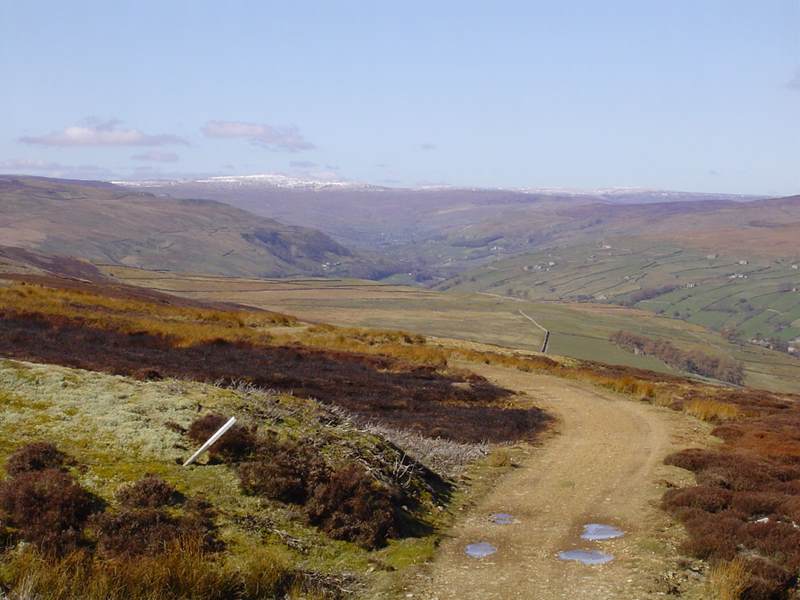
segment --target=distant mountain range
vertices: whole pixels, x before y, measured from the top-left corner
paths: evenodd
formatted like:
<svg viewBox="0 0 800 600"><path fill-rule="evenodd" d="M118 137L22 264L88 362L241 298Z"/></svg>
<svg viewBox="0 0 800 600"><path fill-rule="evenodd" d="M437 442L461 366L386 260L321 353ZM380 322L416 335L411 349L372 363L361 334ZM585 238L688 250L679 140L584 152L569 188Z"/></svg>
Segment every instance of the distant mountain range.
<svg viewBox="0 0 800 600"><path fill-rule="evenodd" d="M343 180L331 180L295 177L279 174L243 175L219 176L191 179L118 180L111 183L132 188L183 189L192 186L209 189L247 188L257 190L282 189L324 191L343 191L396 192L408 193L419 192L507 192L543 196L591 198L610 202L639 203L674 201L720 200L747 201L766 198L768 196L715 193L687 192L640 188L618 188L580 189L558 188L491 188L439 185L408 187L397 186L393 187Z"/></svg>

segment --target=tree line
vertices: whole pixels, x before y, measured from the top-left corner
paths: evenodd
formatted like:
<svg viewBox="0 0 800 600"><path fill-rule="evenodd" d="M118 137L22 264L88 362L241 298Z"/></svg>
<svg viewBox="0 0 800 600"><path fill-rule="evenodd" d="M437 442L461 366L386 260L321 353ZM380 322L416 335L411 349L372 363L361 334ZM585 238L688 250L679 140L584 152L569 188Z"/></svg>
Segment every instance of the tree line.
<svg viewBox="0 0 800 600"><path fill-rule="evenodd" d="M744 382L744 369L740 363L732 359L709 355L697 350L683 350L677 347L669 341L648 338L628 331L617 331L610 338L615 344L628 351L658 358L669 366L675 369L740 385Z"/></svg>

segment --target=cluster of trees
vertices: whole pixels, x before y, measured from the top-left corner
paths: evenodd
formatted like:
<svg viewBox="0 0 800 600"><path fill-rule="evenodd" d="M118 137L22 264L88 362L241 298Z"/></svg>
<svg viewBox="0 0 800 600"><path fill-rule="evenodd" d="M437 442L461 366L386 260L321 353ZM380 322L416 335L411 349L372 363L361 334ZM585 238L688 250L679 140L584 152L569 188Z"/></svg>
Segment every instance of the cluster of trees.
<svg viewBox="0 0 800 600"><path fill-rule="evenodd" d="M713 378L735 384L740 385L744 382L744 370L741 364L735 360L713 356L696 350L686 351L665 340L656 340L625 331L618 331L612 335L610 339L619 346L629 351L658 358L671 367L679 370Z"/></svg>
<svg viewBox="0 0 800 600"><path fill-rule="evenodd" d="M620 302L624 306L633 306L640 302L654 298L671 292L679 288L675 285L664 285L664 286L653 288L644 288L632 293Z"/></svg>

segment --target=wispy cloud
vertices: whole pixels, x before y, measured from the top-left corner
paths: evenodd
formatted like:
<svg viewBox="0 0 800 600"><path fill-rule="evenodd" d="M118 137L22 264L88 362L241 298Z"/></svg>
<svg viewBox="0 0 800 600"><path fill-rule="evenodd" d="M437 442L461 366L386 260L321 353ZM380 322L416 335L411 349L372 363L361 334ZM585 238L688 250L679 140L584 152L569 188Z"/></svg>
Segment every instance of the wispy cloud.
<svg viewBox="0 0 800 600"><path fill-rule="evenodd" d="M122 127L120 120L100 120L93 118L89 118L78 124L40 136L26 136L19 138L20 142L37 145L63 147L98 146L159 146L180 144L189 145L186 141L178 136L170 134L148 134L136 129Z"/></svg>
<svg viewBox="0 0 800 600"><path fill-rule="evenodd" d="M296 126L286 127L276 127L266 124L235 121L225 121L216 120L207 122L202 131L207 137L216 138L239 138L248 140L252 144L274 150L293 152L315 149L315 145L305 139Z"/></svg>
<svg viewBox="0 0 800 600"><path fill-rule="evenodd" d="M131 156L131 159L137 161L142 161L166 163L178 162L179 157L176 153L170 152L149 151Z"/></svg>
<svg viewBox="0 0 800 600"><path fill-rule="evenodd" d="M437 149L437 145L429 142L427 142L419 145L419 149L423 151L430 151L435 150Z"/></svg>
<svg viewBox="0 0 800 600"><path fill-rule="evenodd" d="M791 90L800 91L800 67L798 67L795 72L794 76L786 84L787 88Z"/></svg>
<svg viewBox="0 0 800 600"><path fill-rule="evenodd" d="M107 178L113 176L114 172L107 168L96 165L66 165L55 162L33 159L10 159L0 161L0 171L15 174L33 174L51 177L82 178Z"/></svg>

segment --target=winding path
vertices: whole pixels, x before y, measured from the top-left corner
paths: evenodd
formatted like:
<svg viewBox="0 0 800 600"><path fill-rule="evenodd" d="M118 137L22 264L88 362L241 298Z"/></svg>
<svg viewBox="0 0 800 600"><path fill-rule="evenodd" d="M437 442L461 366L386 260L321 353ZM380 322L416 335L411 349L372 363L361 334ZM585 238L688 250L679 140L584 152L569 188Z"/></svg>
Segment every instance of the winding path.
<svg viewBox="0 0 800 600"><path fill-rule="evenodd" d="M677 531L658 507L665 478L680 484L686 473L661 464L666 454L691 444L705 434L703 426L681 414L607 394L576 382L496 368L486 368L478 371L500 384L524 394L520 402L530 401L558 417L556 432L495 486L458 524L443 543L422 585L407 597L441 600L469 600L631 599L663 597L663 590L656 590L656 579L676 558L673 541ZM616 560L603 566L589 566L557 560L558 551L575 548L599 549L615 554ZM592 522L608 523L625 529L626 537L601 543L582 542L579 537L584 524ZM467 543L486 541L499 548L495 555L476 561L463 553ZM510 513L519 521L511 525L495 525L488 517L494 513Z"/></svg>

